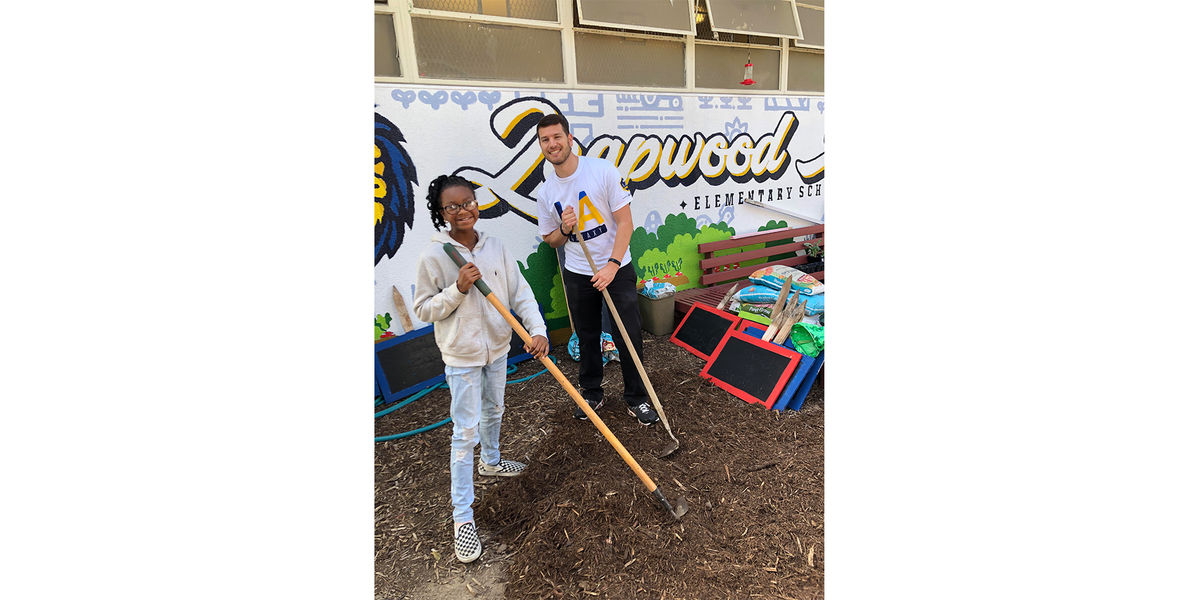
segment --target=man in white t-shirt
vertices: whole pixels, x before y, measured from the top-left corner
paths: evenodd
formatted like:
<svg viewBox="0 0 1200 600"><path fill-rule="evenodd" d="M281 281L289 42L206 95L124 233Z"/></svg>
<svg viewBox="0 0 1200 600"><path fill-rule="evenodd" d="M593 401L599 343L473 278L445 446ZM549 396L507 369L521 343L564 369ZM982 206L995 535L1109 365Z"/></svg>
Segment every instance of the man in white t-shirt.
<svg viewBox="0 0 1200 600"><path fill-rule="evenodd" d="M547 114L537 124L538 141L545 158L553 167L538 192L538 232L551 247L557 248L566 244L563 282L580 345L580 364L578 380L584 398L595 411L603 402L603 366L601 346L601 311L604 304L602 290L607 290L638 357L642 356L641 320L637 302L636 277L629 250L633 227L630 204L632 197L612 163L601 159L575 155L568 120L560 114ZM613 336L619 353L628 412L646 426L654 425L660 418L651 406L644 384L622 336ZM599 271L593 272L580 244L580 236ZM584 412L576 406L574 418L586 419Z"/></svg>

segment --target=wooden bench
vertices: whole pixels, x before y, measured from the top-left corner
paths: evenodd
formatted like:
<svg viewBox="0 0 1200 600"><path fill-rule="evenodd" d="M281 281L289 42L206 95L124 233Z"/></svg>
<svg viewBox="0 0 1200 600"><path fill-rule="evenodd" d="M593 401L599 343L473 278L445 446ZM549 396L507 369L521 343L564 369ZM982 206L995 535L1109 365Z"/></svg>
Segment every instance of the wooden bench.
<svg viewBox="0 0 1200 600"><path fill-rule="evenodd" d="M699 287L680 291L675 294L676 322L696 303L715 307L731 288L739 289L751 284L747 277L756 270L772 265L794 266L806 264L809 260L804 251L806 244L824 245L824 224L804 227L772 230L736 235L726 240L698 244L697 249L701 255L700 266L702 273ZM716 270L722 267L754 259L774 256L782 254L790 255L784 258L722 271ZM744 250L718 256L713 253L780 240L793 240L789 243L761 248ZM818 280L824 281L824 271L812 273Z"/></svg>

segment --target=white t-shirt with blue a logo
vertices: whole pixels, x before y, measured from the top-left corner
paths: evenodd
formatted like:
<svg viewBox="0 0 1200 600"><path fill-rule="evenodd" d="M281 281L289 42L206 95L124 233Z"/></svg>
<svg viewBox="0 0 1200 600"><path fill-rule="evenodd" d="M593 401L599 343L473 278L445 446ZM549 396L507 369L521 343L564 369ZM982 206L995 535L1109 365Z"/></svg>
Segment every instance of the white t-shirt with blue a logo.
<svg viewBox="0 0 1200 600"><path fill-rule="evenodd" d="M577 168L570 177L559 178L550 163L544 163L545 180L538 191L538 233L543 236L549 235L561 224L561 211L568 206L574 207L578 220L578 230L599 270L610 258L616 236L616 225L611 214L630 203L633 196L623 185L616 167L606 160L579 155ZM576 238L573 234L565 246L565 268L575 273L590 276L594 274ZM626 248L621 267L631 262L631 253Z"/></svg>

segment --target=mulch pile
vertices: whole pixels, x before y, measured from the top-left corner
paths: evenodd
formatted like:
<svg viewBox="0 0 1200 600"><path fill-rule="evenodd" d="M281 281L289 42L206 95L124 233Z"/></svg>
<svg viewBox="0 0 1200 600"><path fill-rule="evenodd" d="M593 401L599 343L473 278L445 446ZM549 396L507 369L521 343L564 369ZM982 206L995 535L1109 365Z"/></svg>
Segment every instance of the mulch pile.
<svg viewBox="0 0 1200 600"><path fill-rule="evenodd" d="M476 564L462 566L453 556L449 499L449 427L376 445L376 595L381 598L405 598L414 587L499 563L506 568L504 599L554 598L823 598L823 385L818 381L800 411L776 412L748 404L698 377L703 362L662 337L645 334L645 366L682 449L664 460L655 456L670 441L661 425L646 429L624 411L619 365L606 366L606 403L597 413L672 503L686 497L690 512L674 522L592 424L570 418L572 402L550 374L508 387L501 445L503 457L525 461L530 468L519 478L476 478L476 520L486 551ZM440 390L376 422L377 435L396 433L438 421L448 415L449 391ZM577 365L560 347L553 352L568 380L575 381ZM528 361L510 379L541 371L540 362Z"/></svg>

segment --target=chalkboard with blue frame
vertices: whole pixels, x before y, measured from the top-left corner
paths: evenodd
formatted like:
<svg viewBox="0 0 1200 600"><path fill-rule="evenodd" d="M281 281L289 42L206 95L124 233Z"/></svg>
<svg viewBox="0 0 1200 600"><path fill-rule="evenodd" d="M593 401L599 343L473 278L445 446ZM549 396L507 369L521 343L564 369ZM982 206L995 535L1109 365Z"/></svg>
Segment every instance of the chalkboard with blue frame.
<svg viewBox="0 0 1200 600"><path fill-rule="evenodd" d="M774 410L797 410L801 408L823 364L824 351L817 356L813 357L801 354L801 359L790 379L771 407ZM738 328L740 332L760 338L765 332L766 326L743 319ZM781 346L795 350L789 336Z"/></svg>
<svg viewBox="0 0 1200 600"><path fill-rule="evenodd" d="M433 324L375 344L375 376L378 393L384 398L385 404L393 403L421 390L439 384L445 380L445 366L435 340ZM523 349L524 343L513 331L507 363L511 365L533 358Z"/></svg>

